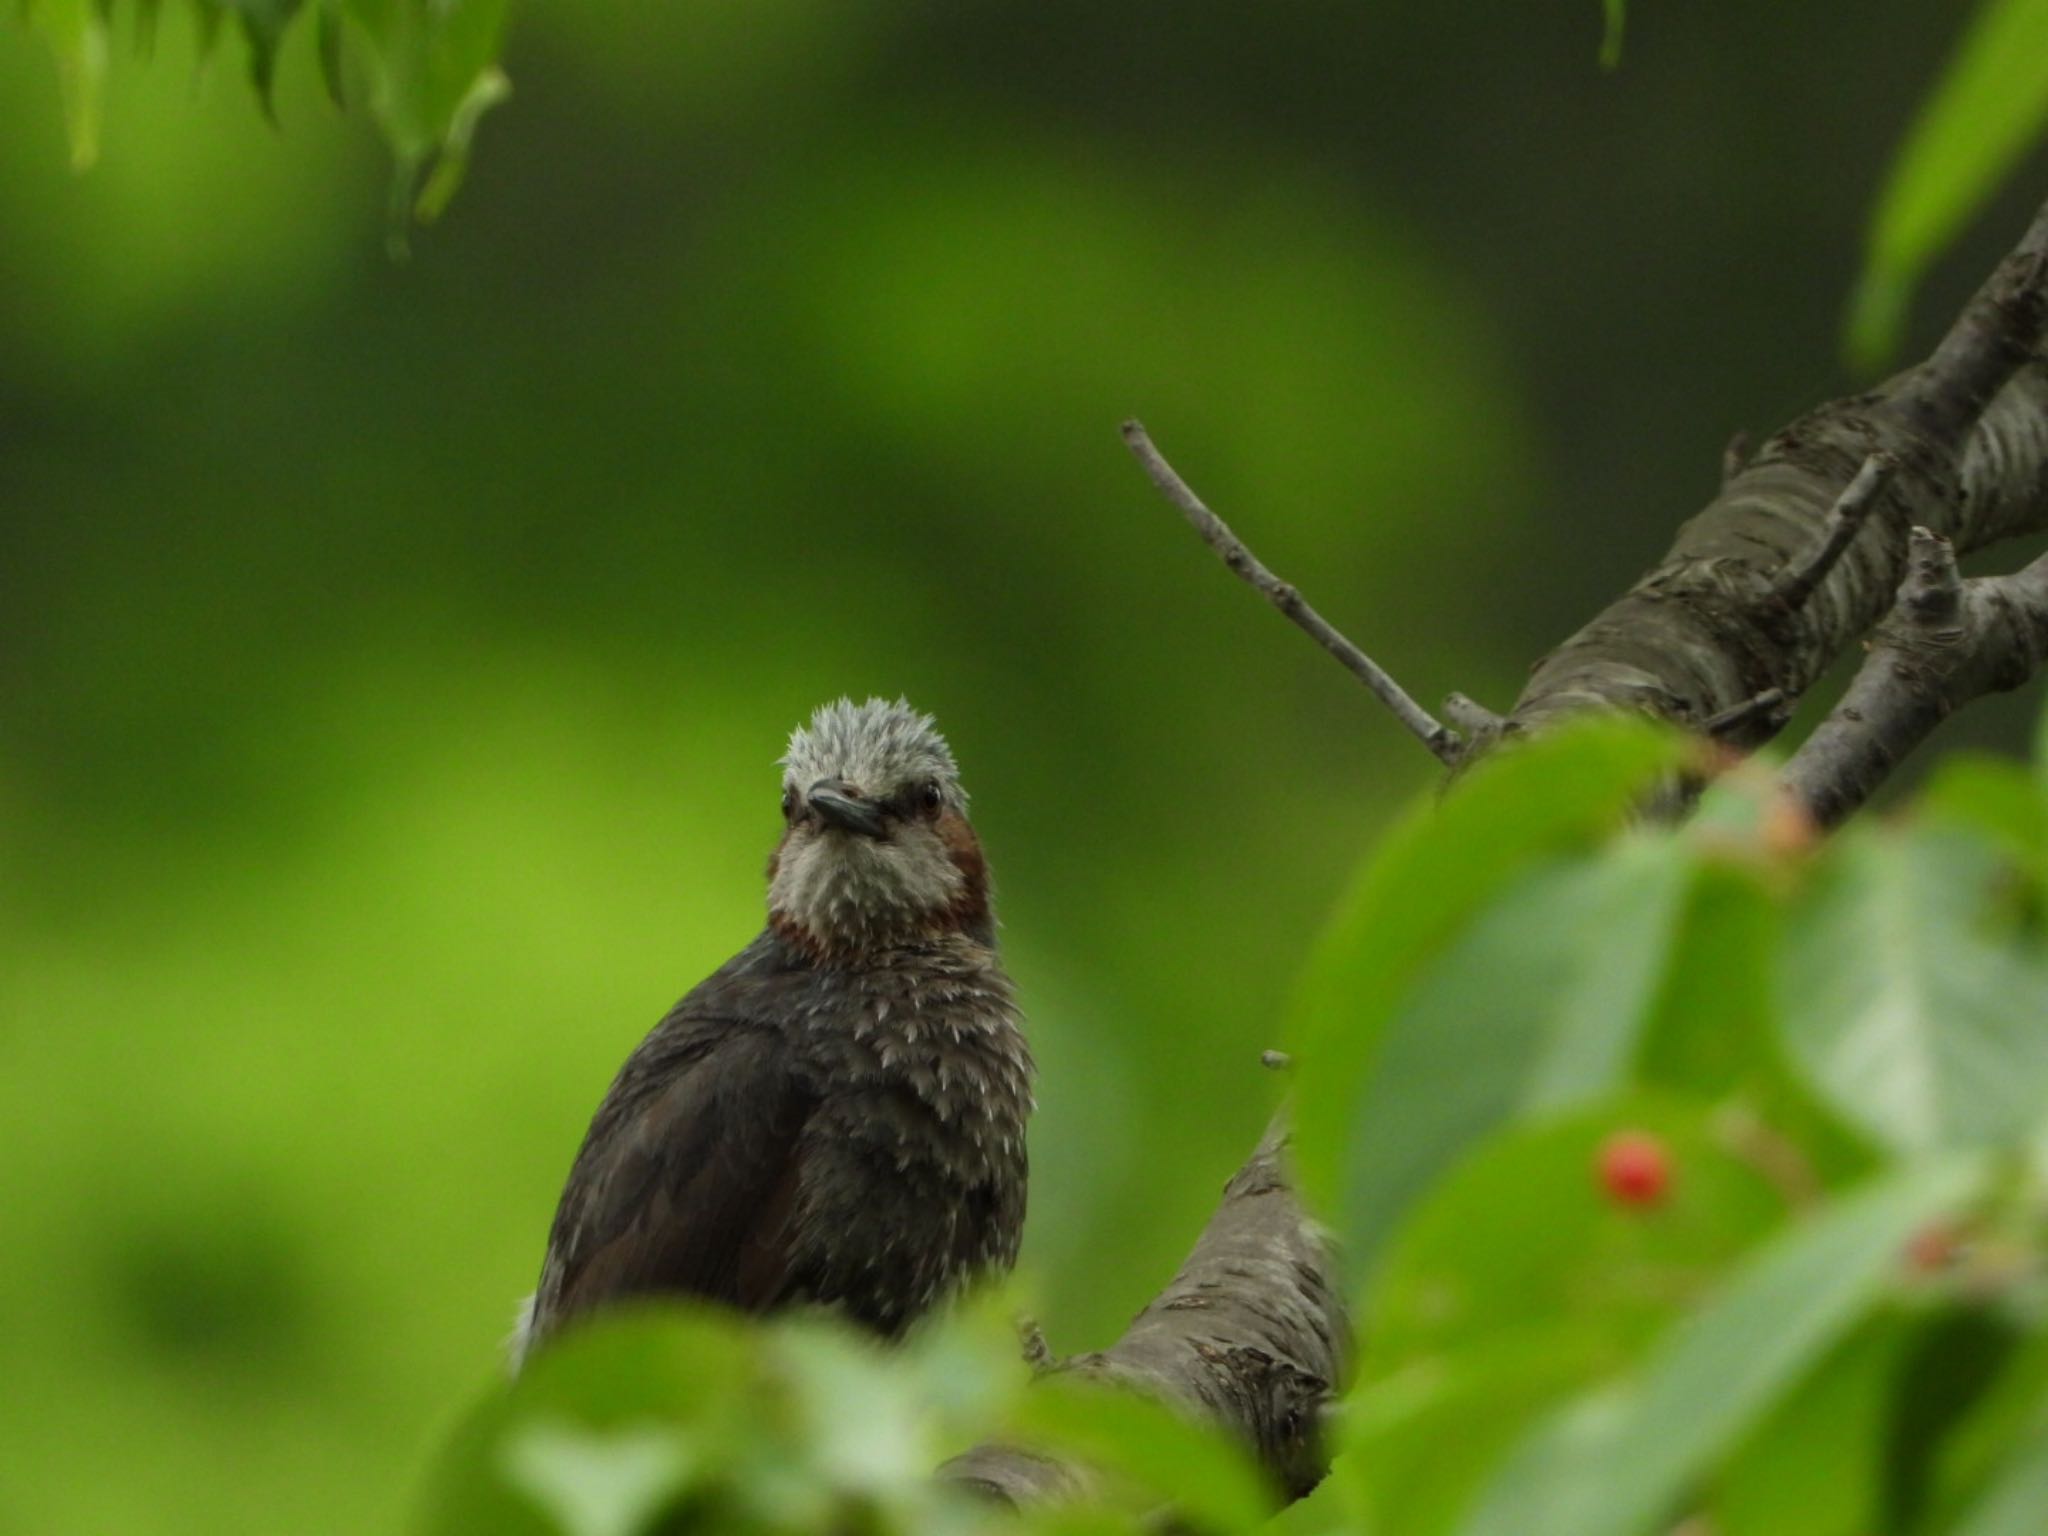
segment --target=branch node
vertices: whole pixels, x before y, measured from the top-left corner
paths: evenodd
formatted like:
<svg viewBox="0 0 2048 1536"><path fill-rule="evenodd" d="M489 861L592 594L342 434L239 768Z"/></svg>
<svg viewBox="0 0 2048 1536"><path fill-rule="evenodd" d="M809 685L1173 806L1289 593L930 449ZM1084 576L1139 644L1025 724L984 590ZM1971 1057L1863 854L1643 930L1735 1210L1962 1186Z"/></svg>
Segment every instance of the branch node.
<svg viewBox="0 0 2048 1536"><path fill-rule="evenodd" d="M1870 453L1831 507L1824 522L1821 542L1778 588L1777 599L1788 611L1798 611L1827 577L1869 517L1900 462L1896 455L1882 449Z"/></svg>
<svg viewBox="0 0 2048 1536"><path fill-rule="evenodd" d="M1442 707L1445 715L1452 725L1468 736L1476 738L1488 737L1505 729L1506 719L1462 692L1453 692L1446 696Z"/></svg>
<svg viewBox="0 0 2048 1536"><path fill-rule="evenodd" d="M1023 1359L1035 1374L1044 1374L1056 1369L1057 1363L1044 1332L1035 1318L1023 1316L1018 1318L1016 1326Z"/></svg>
<svg viewBox="0 0 2048 1536"><path fill-rule="evenodd" d="M1733 734L1746 734L1741 729L1759 721L1769 721L1770 729L1762 734L1767 737L1782 727L1790 712L1790 703L1783 689L1774 686L1713 715L1702 726L1703 733L1710 737L1718 738Z"/></svg>
<svg viewBox="0 0 2048 1536"><path fill-rule="evenodd" d="M1721 461L1721 483L1724 489L1747 467L1752 455L1752 439L1747 429L1738 429L1730 438L1724 448Z"/></svg>
<svg viewBox="0 0 2048 1536"><path fill-rule="evenodd" d="M1899 608L1916 626L1937 626L1954 618L1962 599L1962 581L1951 542L1926 528L1917 526L1911 529L1907 570L1899 591Z"/></svg>
<svg viewBox="0 0 2048 1536"><path fill-rule="evenodd" d="M1359 679L1395 716L1402 725L1445 764L1457 763L1463 746L1457 735L1432 717L1388 673L1318 614L1296 589L1273 574L1185 482L1154 446L1141 423L1131 419L1121 427L1125 442L1156 487L1227 566L1256 589Z"/></svg>

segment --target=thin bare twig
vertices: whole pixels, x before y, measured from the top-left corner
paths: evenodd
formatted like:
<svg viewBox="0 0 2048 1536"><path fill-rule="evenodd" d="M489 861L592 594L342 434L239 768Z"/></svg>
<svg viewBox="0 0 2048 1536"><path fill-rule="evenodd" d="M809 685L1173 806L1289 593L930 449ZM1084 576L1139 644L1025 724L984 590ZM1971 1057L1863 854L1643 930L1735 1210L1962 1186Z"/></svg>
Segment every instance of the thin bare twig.
<svg viewBox="0 0 2048 1536"><path fill-rule="evenodd" d="M1771 687L1718 713L1707 720L1702 729L1707 736L1716 738L1733 732L1756 721L1773 717L1782 711L1789 712L1787 697L1782 689Z"/></svg>
<svg viewBox="0 0 2048 1536"><path fill-rule="evenodd" d="M1833 504L1825 520L1822 541L1783 583L1776 595L1789 611L1802 607L1839 560L1865 522L1900 463L1896 455L1881 449L1868 454L1854 477Z"/></svg>
<svg viewBox="0 0 2048 1536"><path fill-rule="evenodd" d="M1208 508L1157 450L1141 423L1131 419L1121 428L1125 442L1160 492L1179 509L1188 522L1233 572L1268 598L1286 617L1306 632L1365 685L1425 747L1446 764L1455 764L1460 756L1461 738L1436 720L1383 669L1325 619L1293 587L1270 571L1212 510Z"/></svg>

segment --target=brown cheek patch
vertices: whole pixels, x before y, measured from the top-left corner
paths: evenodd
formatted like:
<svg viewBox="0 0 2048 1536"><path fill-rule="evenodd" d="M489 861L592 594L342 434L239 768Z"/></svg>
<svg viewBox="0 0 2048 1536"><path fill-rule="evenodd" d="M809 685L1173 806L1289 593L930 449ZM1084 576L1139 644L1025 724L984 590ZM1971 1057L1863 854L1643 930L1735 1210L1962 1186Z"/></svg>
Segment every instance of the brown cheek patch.
<svg viewBox="0 0 2048 1536"><path fill-rule="evenodd" d="M769 926L782 940L815 962L822 962L828 954L828 948L822 939L785 914L778 911L770 911Z"/></svg>
<svg viewBox="0 0 2048 1536"><path fill-rule="evenodd" d="M948 856L962 877L962 887L947 915L959 927L985 921L990 913L986 861L976 835L963 816L949 808L938 817L934 828Z"/></svg>

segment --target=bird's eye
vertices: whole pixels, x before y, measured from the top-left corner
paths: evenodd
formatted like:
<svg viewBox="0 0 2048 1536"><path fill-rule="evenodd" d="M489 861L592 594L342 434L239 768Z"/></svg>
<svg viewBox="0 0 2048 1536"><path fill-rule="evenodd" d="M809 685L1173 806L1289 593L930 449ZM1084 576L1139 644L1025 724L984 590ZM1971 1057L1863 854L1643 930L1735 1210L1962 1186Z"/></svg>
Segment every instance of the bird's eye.
<svg viewBox="0 0 2048 1536"><path fill-rule="evenodd" d="M786 786L781 797L781 810L786 820L790 818L796 809L797 801L796 791L793 786Z"/></svg>
<svg viewBox="0 0 2048 1536"><path fill-rule="evenodd" d="M927 814L936 812L941 804L943 798L937 781L926 781L917 788L917 803Z"/></svg>

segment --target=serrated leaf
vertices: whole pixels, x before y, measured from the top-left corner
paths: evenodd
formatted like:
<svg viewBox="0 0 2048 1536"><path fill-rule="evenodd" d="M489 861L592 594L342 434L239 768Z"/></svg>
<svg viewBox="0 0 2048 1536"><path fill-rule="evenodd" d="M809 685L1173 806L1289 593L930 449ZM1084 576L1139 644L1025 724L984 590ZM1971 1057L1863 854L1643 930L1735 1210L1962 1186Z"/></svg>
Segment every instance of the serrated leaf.
<svg viewBox="0 0 2048 1536"><path fill-rule="evenodd" d="M1913 1231L1966 1196L1977 1174L1969 1163L1942 1161L1900 1169L1781 1237L1745 1266L1721 1298L1676 1327L1660 1342L1636 1378L1586 1396L1546 1421L1509 1457L1461 1529L1463 1536L1640 1536L1671 1517L1684 1491L1757 1424L1866 1313Z"/></svg>
<svg viewBox="0 0 2048 1536"><path fill-rule="evenodd" d="M2048 0L1983 0L1908 134L1879 199L1862 272L1851 304L1847 339L1851 357L1861 368L1874 369L1896 350L1912 290L1929 265L2048 123Z"/></svg>
<svg viewBox="0 0 2048 1536"><path fill-rule="evenodd" d="M1362 1232L1369 1224L1352 1174L1357 1164L1357 1111L1378 1065L1388 1028L1409 989L1481 908L1537 863L1589 847L1618 828L1653 785L1677 768L1685 749L1676 735L1631 718L1612 717L1577 723L1483 762L1443 799L1421 802L1390 831L1360 872L1305 969L1289 1034L1302 1069L1296 1113L1296 1157L1306 1187L1346 1232Z"/></svg>
<svg viewBox="0 0 2048 1536"><path fill-rule="evenodd" d="M1983 914L2003 864L1992 847L1955 829L1909 828L1846 836L1833 851L1829 868L1792 914L1784 975L1785 1030L1790 1054L1840 1113L1897 1152L2016 1142L2041 1124L2048 1099L2048 960L2035 942L1997 942L1984 931Z"/></svg>

